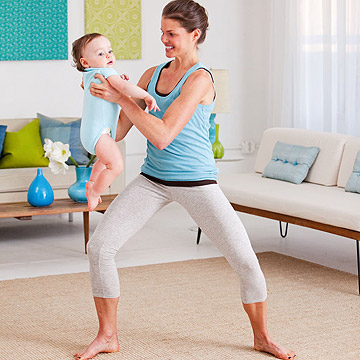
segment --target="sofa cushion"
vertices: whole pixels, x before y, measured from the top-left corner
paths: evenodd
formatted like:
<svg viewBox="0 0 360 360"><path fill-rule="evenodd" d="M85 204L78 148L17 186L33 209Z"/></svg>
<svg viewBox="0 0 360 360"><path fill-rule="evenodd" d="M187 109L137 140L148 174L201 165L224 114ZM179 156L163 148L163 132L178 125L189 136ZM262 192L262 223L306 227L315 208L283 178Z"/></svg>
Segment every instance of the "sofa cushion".
<svg viewBox="0 0 360 360"><path fill-rule="evenodd" d="M360 149L360 138L353 138L348 141L345 145L342 159L341 163L338 177L337 186L344 188L353 170L354 165L357 154Z"/></svg>
<svg viewBox="0 0 360 360"><path fill-rule="evenodd" d="M44 152L40 136L39 124L39 120L35 119L20 130L16 132L7 132L4 140L2 156L0 160L0 168L4 169L5 168L34 167L39 167L48 166L49 160L44 157Z"/></svg>
<svg viewBox="0 0 360 360"><path fill-rule="evenodd" d="M80 133L81 119L67 123L63 123L62 121L52 118L46 116L39 113L37 115L39 119L40 125L40 132L42 143L44 144L45 139L48 138L54 142L56 141L60 141L65 144L69 144L70 149L72 157L74 158L79 165L87 164L89 160L88 153L84 148L81 143L80 138ZM70 159L66 163L69 165L73 165Z"/></svg>
<svg viewBox="0 0 360 360"><path fill-rule="evenodd" d="M10 119L0 119L0 125L6 125L7 127L7 131L9 131L13 132L18 131L26 125L35 119L36 118L14 118ZM80 118L78 117L56 117L55 119L62 121L64 123L66 123L77 120Z"/></svg>
<svg viewBox="0 0 360 360"><path fill-rule="evenodd" d="M355 161L354 165L353 170L347 182L345 187L345 191L349 192L353 192L360 193L360 151L358 151Z"/></svg>
<svg viewBox="0 0 360 360"><path fill-rule="evenodd" d="M275 145L270 162L267 164L261 176L291 182L299 185L306 177L310 168L314 162L319 151L319 148L315 147L307 147L289 144L278 141Z"/></svg>
<svg viewBox="0 0 360 360"><path fill-rule="evenodd" d="M323 186L306 182L302 183L300 186L292 183L271 179L261 177L261 174L255 173L242 173L238 174L220 174L218 177L218 182L226 197L232 202L242 205L255 208L279 213L315 221L322 223L359 231L360 231L360 217L359 194L345 192L343 188Z"/></svg>
<svg viewBox="0 0 360 360"><path fill-rule="evenodd" d="M314 146L320 149L319 153L305 180L305 181L328 186L332 186L337 184L338 174L344 146L347 141L354 138L353 136L314 131L303 129L281 128L270 128L265 131L262 138L255 163L255 172L262 173L265 167L270 161L272 152L275 144L278 141L305 146Z"/></svg>
<svg viewBox="0 0 360 360"><path fill-rule="evenodd" d="M4 139L5 139L6 131L7 126L5 125L0 125L0 157L2 152Z"/></svg>

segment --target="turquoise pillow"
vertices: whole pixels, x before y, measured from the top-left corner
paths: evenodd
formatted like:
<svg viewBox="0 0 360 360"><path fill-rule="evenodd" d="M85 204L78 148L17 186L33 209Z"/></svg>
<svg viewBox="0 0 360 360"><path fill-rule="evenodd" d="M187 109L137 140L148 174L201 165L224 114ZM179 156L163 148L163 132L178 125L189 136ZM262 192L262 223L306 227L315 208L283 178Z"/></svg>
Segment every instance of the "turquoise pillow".
<svg viewBox="0 0 360 360"><path fill-rule="evenodd" d="M80 131L81 119L68 123L64 123L59 120L45 116L41 114L37 113L37 117L39 118L41 139L43 145L46 138L48 138L54 142L56 141L60 141L65 144L69 144L70 150L72 156L79 165L83 165L87 164L89 160L88 153L84 148L81 143L80 138ZM69 165L74 165L69 159L66 163Z"/></svg>
<svg viewBox="0 0 360 360"><path fill-rule="evenodd" d="M291 182L299 185L306 177L310 168L314 162L319 151L319 147L307 147L289 144L278 141L275 145L273 152L271 161L267 165L264 170L262 176L264 177Z"/></svg>
<svg viewBox="0 0 360 360"><path fill-rule="evenodd" d="M7 126L5 125L0 125L0 157L2 152L4 140L5 139L6 131Z"/></svg>
<svg viewBox="0 0 360 360"><path fill-rule="evenodd" d="M347 182L345 187L345 191L350 192L360 193L360 151L358 151L354 164L353 172L351 174Z"/></svg>

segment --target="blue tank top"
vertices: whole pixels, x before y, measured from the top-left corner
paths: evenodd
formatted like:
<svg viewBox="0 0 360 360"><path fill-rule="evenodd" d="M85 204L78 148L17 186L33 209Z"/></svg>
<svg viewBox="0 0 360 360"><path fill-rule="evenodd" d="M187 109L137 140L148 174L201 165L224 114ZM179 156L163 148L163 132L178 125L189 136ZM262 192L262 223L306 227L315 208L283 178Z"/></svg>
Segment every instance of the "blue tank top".
<svg viewBox="0 0 360 360"><path fill-rule="evenodd" d="M214 101L211 105L205 105L199 104L191 118L182 130L168 146L162 150L157 149L150 141L147 141L147 155L141 169L143 173L162 180L169 181L187 181L216 180L218 171L215 162L211 143L209 139L209 118L214 105ZM149 112L153 115L161 119L168 108L172 103L180 94L181 88L189 76L195 71L199 69L206 69L201 63L197 63L187 71L183 77L171 92L166 95L159 94L156 90L156 86L162 69L170 63L165 63L158 66L155 71L148 86L147 90L155 99L161 111Z"/></svg>

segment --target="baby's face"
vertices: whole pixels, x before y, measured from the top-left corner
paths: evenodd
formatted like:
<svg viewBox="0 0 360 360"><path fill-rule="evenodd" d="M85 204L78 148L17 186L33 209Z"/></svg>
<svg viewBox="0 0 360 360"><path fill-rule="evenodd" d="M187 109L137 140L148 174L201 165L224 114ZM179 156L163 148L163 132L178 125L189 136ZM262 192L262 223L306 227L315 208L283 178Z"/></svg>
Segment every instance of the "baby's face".
<svg viewBox="0 0 360 360"><path fill-rule="evenodd" d="M90 42L85 46L83 52L83 56L80 61L84 68L110 68L114 66L116 61L115 57L113 53L111 43L106 37L102 36L98 36Z"/></svg>

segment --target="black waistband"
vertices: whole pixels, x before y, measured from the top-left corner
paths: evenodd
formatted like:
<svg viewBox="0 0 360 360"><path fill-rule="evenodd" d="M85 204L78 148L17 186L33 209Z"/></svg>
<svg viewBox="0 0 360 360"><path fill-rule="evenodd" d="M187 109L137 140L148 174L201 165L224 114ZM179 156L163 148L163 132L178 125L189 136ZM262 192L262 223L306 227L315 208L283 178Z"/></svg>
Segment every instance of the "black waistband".
<svg viewBox="0 0 360 360"><path fill-rule="evenodd" d="M159 183L163 185L169 186L184 187L191 187L208 185L213 184L217 184L217 180L208 180L188 181L168 181L156 178L142 172L139 174L154 182Z"/></svg>

